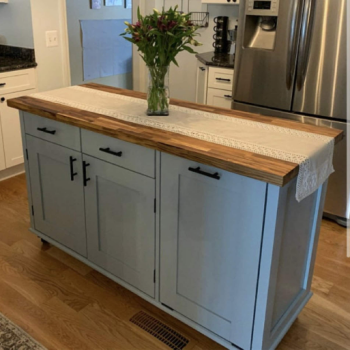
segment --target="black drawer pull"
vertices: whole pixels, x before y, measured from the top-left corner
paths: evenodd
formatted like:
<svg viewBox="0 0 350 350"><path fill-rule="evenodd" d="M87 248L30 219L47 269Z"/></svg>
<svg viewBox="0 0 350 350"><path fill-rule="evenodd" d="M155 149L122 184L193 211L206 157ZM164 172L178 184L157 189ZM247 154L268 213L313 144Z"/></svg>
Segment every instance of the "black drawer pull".
<svg viewBox="0 0 350 350"><path fill-rule="evenodd" d="M202 175L218 180L220 180L221 177L218 172L211 174L201 170L200 167L195 168L189 167L188 170L195 173Z"/></svg>
<svg viewBox="0 0 350 350"><path fill-rule="evenodd" d="M83 162L83 180L84 186L85 188L87 186L87 182L91 180L90 178L87 178L86 169L89 165L90 167L90 164L84 161Z"/></svg>
<svg viewBox="0 0 350 350"><path fill-rule="evenodd" d="M74 168L73 164L76 160L77 162L77 159L71 156L70 157L70 173L71 181L74 181L74 177L79 174L75 172L74 174Z"/></svg>
<svg viewBox="0 0 350 350"><path fill-rule="evenodd" d="M0 87L2 87L6 86L6 83L0 83Z"/></svg>
<svg viewBox="0 0 350 350"><path fill-rule="evenodd" d="M57 130L47 130L47 128L45 127L43 128L37 128L38 132L39 131L53 135L55 135L56 131Z"/></svg>
<svg viewBox="0 0 350 350"><path fill-rule="evenodd" d="M206 69L203 67L199 67L199 68L201 71L205 71Z"/></svg>
<svg viewBox="0 0 350 350"><path fill-rule="evenodd" d="M230 95L224 95L225 98L232 98L232 96Z"/></svg>
<svg viewBox="0 0 350 350"><path fill-rule="evenodd" d="M120 152L115 152L111 150L109 149L111 148L99 148L100 151L103 152L119 157L123 156L122 155L122 154L121 150Z"/></svg>
<svg viewBox="0 0 350 350"><path fill-rule="evenodd" d="M216 79L216 80L221 81L231 82L231 79L217 78Z"/></svg>

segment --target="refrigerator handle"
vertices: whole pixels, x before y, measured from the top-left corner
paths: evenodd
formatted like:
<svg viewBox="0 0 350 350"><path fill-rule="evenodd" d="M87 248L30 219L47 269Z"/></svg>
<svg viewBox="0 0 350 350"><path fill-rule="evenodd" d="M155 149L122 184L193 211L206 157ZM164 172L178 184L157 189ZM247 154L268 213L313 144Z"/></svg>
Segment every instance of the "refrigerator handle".
<svg viewBox="0 0 350 350"><path fill-rule="evenodd" d="M297 47L299 39L300 17L302 13L302 9L304 4L304 0L297 0L293 2L293 7L291 17L291 23L289 36L288 43L287 64L287 68L286 85L288 90L292 89L293 80L295 73L298 52Z"/></svg>
<svg viewBox="0 0 350 350"><path fill-rule="evenodd" d="M301 37L299 53L297 69L297 88L299 91L303 88L306 76L309 54L309 50L311 38L312 29L314 13L315 4L315 0L305 0L304 12L302 18Z"/></svg>

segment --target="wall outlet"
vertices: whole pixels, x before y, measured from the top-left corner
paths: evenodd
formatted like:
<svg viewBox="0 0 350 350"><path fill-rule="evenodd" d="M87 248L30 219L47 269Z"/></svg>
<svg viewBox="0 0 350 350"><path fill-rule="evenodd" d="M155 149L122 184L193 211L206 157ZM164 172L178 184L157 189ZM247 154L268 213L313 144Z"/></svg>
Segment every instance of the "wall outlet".
<svg viewBox="0 0 350 350"><path fill-rule="evenodd" d="M46 47L54 47L58 46L58 32L56 31L46 31Z"/></svg>

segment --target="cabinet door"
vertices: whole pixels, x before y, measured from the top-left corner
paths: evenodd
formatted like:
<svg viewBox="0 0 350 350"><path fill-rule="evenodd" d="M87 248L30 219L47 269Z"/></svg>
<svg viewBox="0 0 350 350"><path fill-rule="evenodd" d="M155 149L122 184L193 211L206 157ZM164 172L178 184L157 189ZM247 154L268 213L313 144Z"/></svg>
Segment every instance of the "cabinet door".
<svg viewBox="0 0 350 350"><path fill-rule="evenodd" d="M6 168L9 168L16 165L24 163L22 144L21 131L20 124L19 111L13 108L8 107L6 101L8 99L18 97L24 94L23 92L6 95L5 97L1 96L0 97L5 98L4 102L0 102L0 111L2 128L3 138L3 142L5 158Z"/></svg>
<svg viewBox="0 0 350 350"><path fill-rule="evenodd" d="M34 209L34 221L35 229L45 234L60 243L80 254L86 257L86 235L85 228L84 195L82 180L81 155L80 153L61 146L26 135L26 139L28 152L31 189ZM70 156L72 158L73 173L76 173L72 182L71 175Z"/></svg>
<svg viewBox="0 0 350 350"><path fill-rule="evenodd" d="M155 180L100 160L84 155L84 160L88 165L86 172L89 179L85 188L87 233L88 237L88 259L126 282L154 298L155 241L155 215L154 210L155 188Z"/></svg>
<svg viewBox="0 0 350 350"><path fill-rule="evenodd" d="M206 104L207 100L207 89L208 73L208 69L205 65L198 61L197 68L197 72L196 93L196 103L205 104Z"/></svg>
<svg viewBox="0 0 350 350"><path fill-rule="evenodd" d="M188 318L244 349L249 349L252 332L261 244L266 190L266 183L162 153L161 161L161 229L160 233L161 251L160 259L161 267L161 285L160 294L161 302ZM211 178L205 175L212 174L219 173L220 179ZM199 167L202 174L190 171Z"/></svg>
<svg viewBox="0 0 350 350"><path fill-rule="evenodd" d="M232 95L230 91L221 90L217 89L209 88L208 90L207 101L207 105L208 105L230 109L231 109L232 101Z"/></svg>

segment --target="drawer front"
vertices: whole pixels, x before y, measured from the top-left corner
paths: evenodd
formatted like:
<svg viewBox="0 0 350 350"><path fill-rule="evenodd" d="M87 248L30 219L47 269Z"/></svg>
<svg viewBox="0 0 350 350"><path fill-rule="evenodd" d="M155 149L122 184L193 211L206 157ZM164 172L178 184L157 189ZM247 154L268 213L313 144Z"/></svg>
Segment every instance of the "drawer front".
<svg viewBox="0 0 350 350"><path fill-rule="evenodd" d="M231 91L209 88L208 90L207 105L224 108L231 109L232 101L232 96Z"/></svg>
<svg viewBox="0 0 350 350"><path fill-rule="evenodd" d="M36 87L35 73L34 69L29 69L25 70L21 70L10 72L0 74L0 96L10 93L24 91L24 90L35 89Z"/></svg>
<svg viewBox="0 0 350 350"><path fill-rule="evenodd" d="M80 138L80 128L73 126L60 122L38 116L29 113L25 113L25 133L53 143L69 148L79 151L81 151Z"/></svg>
<svg viewBox="0 0 350 350"><path fill-rule="evenodd" d="M122 167L150 177L155 178L155 151L144 147L127 142L118 139L82 129L82 149L84 153Z"/></svg>
<svg viewBox="0 0 350 350"><path fill-rule="evenodd" d="M233 77L234 71L233 69L215 68L210 67L209 72L208 87L211 88L221 89L223 90L232 91L233 85Z"/></svg>

